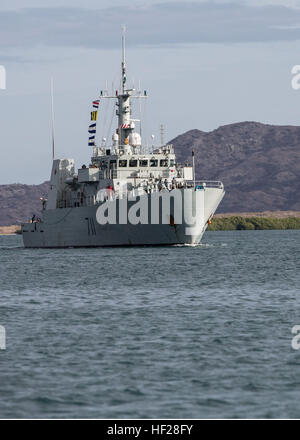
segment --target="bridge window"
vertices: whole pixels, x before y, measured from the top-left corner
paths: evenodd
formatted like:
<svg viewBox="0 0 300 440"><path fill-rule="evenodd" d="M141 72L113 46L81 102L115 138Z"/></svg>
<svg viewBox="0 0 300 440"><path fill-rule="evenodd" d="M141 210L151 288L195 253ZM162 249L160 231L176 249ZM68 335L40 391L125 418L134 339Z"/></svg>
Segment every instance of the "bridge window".
<svg viewBox="0 0 300 440"><path fill-rule="evenodd" d="M127 167L127 160L119 160L119 167Z"/></svg>
<svg viewBox="0 0 300 440"><path fill-rule="evenodd" d="M147 167L148 165L148 160L140 160L139 162L139 166L142 167Z"/></svg>
<svg viewBox="0 0 300 440"><path fill-rule="evenodd" d="M175 160L174 159L170 159L170 167L173 167L175 164Z"/></svg>
<svg viewBox="0 0 300 440"><path fill-rule="evenodd" d="M158 165L158 160L154 159L150 159L150 167L157 167Z"/></svg>
<svg viewBox="0 0 300 440"><path fill-rule="evenodd" d="M168 165L168 160L167 159L163 159L161 160L160 161L160 167L167 167Z"/></svg>
<svg viewBox="0 0 300 440"><path fill-rule="evenodd" d="M138 161L135 159L133 159L129 161L129 167L137 167Z"/></svg>

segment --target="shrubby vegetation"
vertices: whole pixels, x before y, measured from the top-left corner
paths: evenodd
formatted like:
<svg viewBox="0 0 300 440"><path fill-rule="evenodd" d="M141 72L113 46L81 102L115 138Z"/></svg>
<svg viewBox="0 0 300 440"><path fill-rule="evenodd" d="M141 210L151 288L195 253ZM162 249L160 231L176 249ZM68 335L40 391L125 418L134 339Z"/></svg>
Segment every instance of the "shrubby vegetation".
<svg viewBox="0 0 300 440"><path fill-rule="evenodd" d="M208 226L207 230L213 231L238 230L251 230L286 229L300 229L300 217L278 218L247 217L233 216L229 217L219 218L214 218L212 222L213 223Z"/></svg>

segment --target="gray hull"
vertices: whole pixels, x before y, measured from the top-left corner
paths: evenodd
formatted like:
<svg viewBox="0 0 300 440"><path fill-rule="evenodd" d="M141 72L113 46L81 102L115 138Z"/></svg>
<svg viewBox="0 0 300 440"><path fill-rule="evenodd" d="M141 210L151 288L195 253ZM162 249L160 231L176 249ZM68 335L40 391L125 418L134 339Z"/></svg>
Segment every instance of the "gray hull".
<svg viewBox="0 0 300 440"><path fill-rule="evenodd" d="M192 204L186 203L183 209L182 224L174 223L172 207L167 222L160 213L159 224L151 224L151 211L150 196L148 201L149 211L149 224L99 224L97 220L97 205L72 208L51 209L44 211L43 221L35 223L27 223L22 226L23 241L25 247L38 248L90 247L111 246L156 245L198 244L206 228L209 218L213 215L224 195L224 190L220 188L208 188L202 191L203 203L197 206L197 213L193 213L196 219L195 223L191 227L190 223L186 222L184 213L187 211L192 212L193 208ZM180 191L186 194L194 189L184 189Z"/></svg>

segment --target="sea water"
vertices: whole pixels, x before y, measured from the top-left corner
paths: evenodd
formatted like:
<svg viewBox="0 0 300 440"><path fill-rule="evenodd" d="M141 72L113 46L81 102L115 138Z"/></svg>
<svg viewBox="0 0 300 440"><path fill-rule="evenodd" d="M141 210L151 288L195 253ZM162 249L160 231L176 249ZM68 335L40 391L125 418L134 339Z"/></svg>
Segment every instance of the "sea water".
<svg viewBox="0 0 300 440"><path fill-rule="evenodd" d="M202 245L195 246L58 249L23 249L21 236L0 236L0 327L4 329L5 343L0 350L0 418L263 418L300 417L300 350L292 349L292 328L300 323L300 231L234 231L205 233Z"/></svg>

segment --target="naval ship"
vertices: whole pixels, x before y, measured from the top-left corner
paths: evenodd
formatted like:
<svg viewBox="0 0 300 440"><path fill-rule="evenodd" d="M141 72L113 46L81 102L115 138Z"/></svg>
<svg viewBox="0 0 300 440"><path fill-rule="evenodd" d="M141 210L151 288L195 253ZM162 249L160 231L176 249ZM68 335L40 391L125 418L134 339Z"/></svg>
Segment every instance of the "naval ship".
<svg viewBox="0 0 300 440"><path fill-rule="evenodd" d="M120 88L110 95L107 90L101 91L99 97L94 101L89 130L89 145L94 149L89 166L83 165L76 173L74 159L53 159L49 191L47 199L41 198L42 206L42 216L22 225L24 247L39 248L91 247L110 246L157 245L195 245L199 243L225 193L222 181L195 181L195 170L194 155L192 151L192 165L177 163L172 144L164 144L163 136L159 146L151 149L142 142L141 132L136 129L138 119L134 119L132 113L132 99L140 99L147 98L147 93L136 92L134 88L128 88L126 84L125 33L123 29L122 38L122 55ZM111 141L97 145L95 138L98 108L105 99L115 99L117 122L117 126L111 137Z"/></svg>

